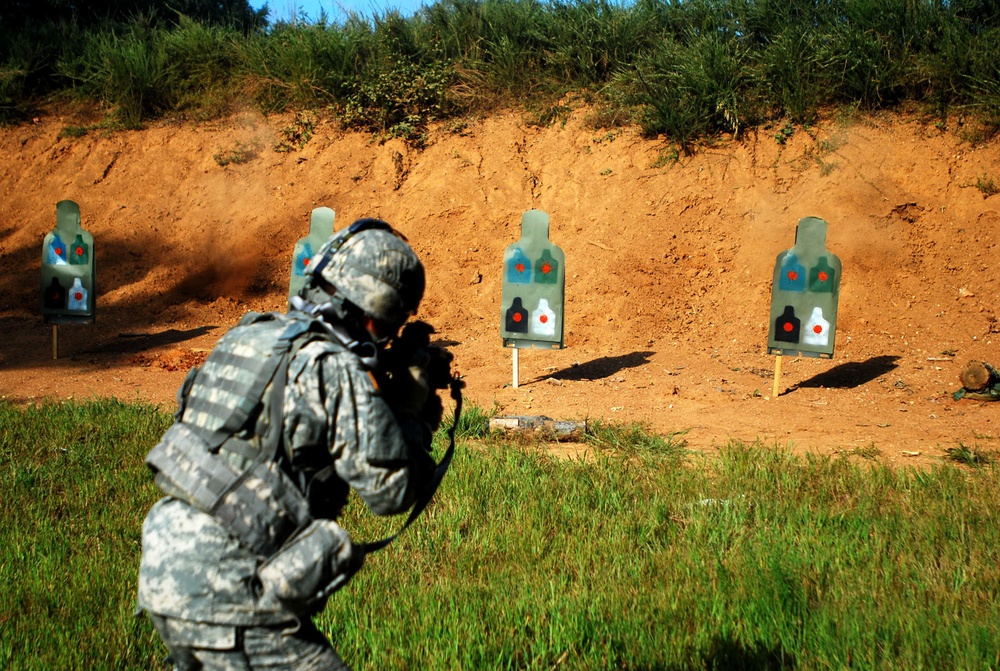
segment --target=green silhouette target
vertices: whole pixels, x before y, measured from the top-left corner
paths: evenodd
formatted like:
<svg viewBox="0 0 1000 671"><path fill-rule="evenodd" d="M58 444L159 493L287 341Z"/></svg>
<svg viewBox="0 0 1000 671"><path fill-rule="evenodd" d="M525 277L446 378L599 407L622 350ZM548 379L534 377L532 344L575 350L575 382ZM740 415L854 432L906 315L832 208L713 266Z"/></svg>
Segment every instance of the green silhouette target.
<svg viewBox="0 0 1000 671"><path fill-rule="evenodd" d="M56 227L45 236L42 248L40 308L45 321L52 324L89 323L94 321L96 310L96 278L93 236L81 227L80 207L74 201L64 200L56 204Z"/></svg>
<svg viewBox="0 0 1000 671"><path fill-rule="evenodd" d="M776 260L772 285L768 353L782 355L800 355L810 357L833 358L839 293L842 268L840 260L825 247L827 222L817 217L806 217L798 222L794 247L779 254Z"/></svg>
<svg viewBox="0 0 1000 671"><path fill-rule="evenodd" d="M529 210L522 215L520 239L506 248L503 261L501 313L501 335L505 347L561 349L564 345L565 254L558 246L549 241L549 215L539 210Z"/></svg>
<svg viewBox="0 0 1000 671"><path fill-rule="evenodd" d="M310 221L310 230L308 235L298 240L293 249L293 256L288 296L289 300L298 294L304 285L306 278L306 271L314 256L318 251L321 245L333 235L335 216L334 210L327 207L320 207L312 210Z"/></svg>

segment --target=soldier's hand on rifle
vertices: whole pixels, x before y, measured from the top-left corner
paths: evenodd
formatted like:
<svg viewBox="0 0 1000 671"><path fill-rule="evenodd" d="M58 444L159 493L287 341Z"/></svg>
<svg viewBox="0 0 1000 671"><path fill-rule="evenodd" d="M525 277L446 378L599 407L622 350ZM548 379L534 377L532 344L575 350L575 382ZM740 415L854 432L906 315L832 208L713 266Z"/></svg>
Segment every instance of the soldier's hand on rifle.
<svg viewBox="0 0 1000 671"><path fill-rule="evenodd" d="M410 322L385 353L385 358L392 388L392 398L399 409L416 415L434 432L440 424L443 412L442 402L434 391L449 388L453 381L451 370L452 354L442 347L430 345L430 335L434 328L424 322Z"/></svg>
<svg viewBox="0 0 1000 671"><path fill-rule="evenodd" d="M419 415L431 394L427 371L417 362L406 366L393 368L389 371L390 379L390 401L400 411L415 415Z"/></svg>

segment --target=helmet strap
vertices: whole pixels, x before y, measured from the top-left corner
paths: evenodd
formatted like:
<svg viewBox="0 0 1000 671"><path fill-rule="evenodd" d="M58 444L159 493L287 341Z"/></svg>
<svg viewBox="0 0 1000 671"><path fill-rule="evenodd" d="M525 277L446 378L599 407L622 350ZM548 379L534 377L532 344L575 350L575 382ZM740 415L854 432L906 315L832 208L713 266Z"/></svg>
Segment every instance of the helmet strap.
<svg viewBox="0 0 1000 671"><path fill-rule="evenodd" d="M301 293L317 298L317 293L328 299L318 303L312 302L300 294L289 299L292 309L300 311L318 319L339 342L361 359L364 366L371 371L379 370L379 351L386 343L376 342L368 331L359 323L364 314L335 289L333 295L315 287L309 287Z"/></svg>

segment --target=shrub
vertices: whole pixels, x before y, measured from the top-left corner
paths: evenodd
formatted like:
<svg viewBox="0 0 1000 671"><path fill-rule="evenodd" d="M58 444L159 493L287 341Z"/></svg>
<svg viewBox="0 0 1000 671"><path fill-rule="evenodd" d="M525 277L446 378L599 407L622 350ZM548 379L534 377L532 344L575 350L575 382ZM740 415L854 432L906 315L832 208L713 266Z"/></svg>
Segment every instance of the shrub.
<svg viewBox="0 0 1000 671"><path fill-rule="evenodd" d="M167 55L163 47L163 31L151 28L140 17L125 29L105 29L87 35L80 55L59 62L58 69L63 75L75 82L80 92L101 102L114 105L119 119L124 127L138 127L144 117L155 115L171 107L167 74L168 66Z"/></svg>

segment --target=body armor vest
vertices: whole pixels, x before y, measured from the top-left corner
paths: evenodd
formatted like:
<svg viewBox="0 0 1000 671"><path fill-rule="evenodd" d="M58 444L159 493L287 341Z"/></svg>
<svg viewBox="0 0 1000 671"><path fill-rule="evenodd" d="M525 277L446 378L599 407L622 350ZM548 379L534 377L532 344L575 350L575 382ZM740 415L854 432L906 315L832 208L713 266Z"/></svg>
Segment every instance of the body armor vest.
<svg viewBox="0 0 1000 671"><path fill-rule="evenodd" d="M176 420L146 457L146 465L154 472L156 485L166 494L181 499L216 518L227 531L258 556L270 557L298 530L308 525L315 517L306 496L310 483L295 483L282 467L283 401L289 361L302 346L318 338L338 343L315 319L296 312L287 315L276 313L250 313L221 339L201 367L192 369L178 393Z"/></svg>
<svg viewBox="0 0 1000 671"><path fill-rule="evenodd" d="M317 519L333 519L347 500L348 486L337 477L331 464L296 484L282 468L283 401L289 361L303 345L320 338L359 357L365 366L378 367L377 355L366 358L367 350L336 327L329 328L314 317L294 309L291 313L248 313L239 324L221 338L201 368L192 369L178 393L176 420L146 457L146 463L155 476L155 483L166 495L178 498L215 518L233 536L258 556L273 557L288 539ZM451 396L455 402L454 420L448 430L449 446L430 481L413 506L403 526L390 537L356 546L364 555L386 547L419 516L433 496L448 469L455 450L455 432L462 411L461 380L450 381Z"/></svg>

